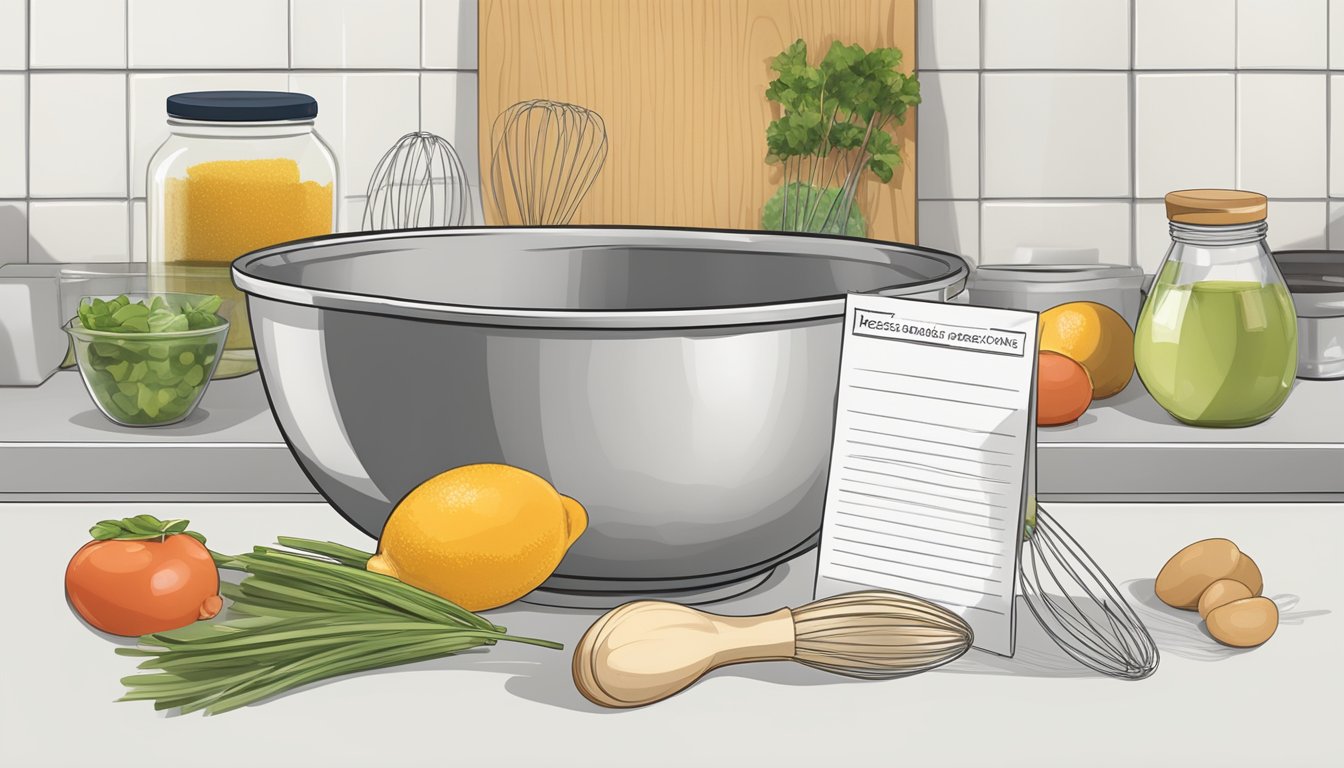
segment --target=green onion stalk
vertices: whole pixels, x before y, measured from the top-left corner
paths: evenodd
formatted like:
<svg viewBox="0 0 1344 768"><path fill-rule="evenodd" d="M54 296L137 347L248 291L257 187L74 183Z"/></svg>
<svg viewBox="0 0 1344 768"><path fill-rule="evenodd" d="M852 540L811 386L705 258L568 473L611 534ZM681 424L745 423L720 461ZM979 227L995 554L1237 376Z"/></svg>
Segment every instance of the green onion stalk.
<svg viewBox="0 0 1344 768"><path fill-rule="evenodd" d="M219 568L247 573L239 584L221 583L221 593L231 601L228 618L141 637L138 647L116 649L117 654L145 658L138 668L147 672L122 678L129 691L119 701L153 701L155 708L218 714L251 704L306 684L346 674L439 658L504 641L562 650L561 643L515 635L452 602L387 576L364 570L371 553L338 544L280 536L280 548L258 545L251 553L233 556L210 552Z"/></svg>

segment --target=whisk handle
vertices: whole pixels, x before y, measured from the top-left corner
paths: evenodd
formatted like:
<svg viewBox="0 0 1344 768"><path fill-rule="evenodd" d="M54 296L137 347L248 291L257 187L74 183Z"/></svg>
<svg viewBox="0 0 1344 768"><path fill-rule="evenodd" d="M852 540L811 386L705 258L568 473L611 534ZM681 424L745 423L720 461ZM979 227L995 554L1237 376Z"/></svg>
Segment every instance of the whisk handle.
<svg viewBox="0 0 1344 768"><path fill-rule="evenodd" d="M724 616L706 614L717 628L721 641L719 649L714 655L710 668L739 662L793 659L795 652L795 630L792 612L787 607L771 613L753 616Z"/></svg>

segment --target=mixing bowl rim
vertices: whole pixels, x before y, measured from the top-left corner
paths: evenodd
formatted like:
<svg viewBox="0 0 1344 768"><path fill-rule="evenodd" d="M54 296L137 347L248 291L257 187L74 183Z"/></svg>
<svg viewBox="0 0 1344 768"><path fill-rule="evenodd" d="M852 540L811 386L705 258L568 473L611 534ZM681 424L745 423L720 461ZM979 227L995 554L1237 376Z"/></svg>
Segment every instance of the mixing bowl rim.
<svg viewBox="0 0 1344 768"><path fill-rule="evenodd" d="M309 287L262 277L249 272L256 264L279 255L329 243L354 243L409 238L472 235L535 233L593 234L607 237L624 232L638 234L679 234L709 239L733 235L756 241L814 239L837 244L875 246L941 262L948 274L899 285L885 286L866 293L878 295L908 295L939 291L944 302L963 291L971 271L963 258L948 252L911 244L820 234L752 230L622 225L587 225L550 227L481 227L427 228L323 235L271 246L245 254L234 261L231 268L234 285L249 296L297 305L369 314L475 325L521 328L601 328L624 329L695 328L787 323L843 316L846 293L793 301L662 310L533 309L440 303Z"/></svg>

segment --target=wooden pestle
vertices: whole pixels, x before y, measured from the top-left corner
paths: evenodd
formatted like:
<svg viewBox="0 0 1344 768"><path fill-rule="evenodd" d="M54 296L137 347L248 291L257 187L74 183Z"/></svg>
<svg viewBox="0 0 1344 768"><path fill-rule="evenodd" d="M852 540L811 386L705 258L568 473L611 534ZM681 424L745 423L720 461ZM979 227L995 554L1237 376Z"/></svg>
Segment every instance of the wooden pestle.
<svg viewBox="0 0 1344 768"><path fill-rule="evenodd" d="M827 671L861 677L896 677L926 670L961 656L971 643L971 632L960 618L935 605L898 593L862 592L821 600L794 611L788 608L755 616L721 616L662 601L637 601L615 608L596 621L578 642L573 656L573 678L582 695L601 706L624 708L647 705L678 693L718 666L753 661L796 660ZM847 634L854 636L854 645L848 646Z"/></svg>

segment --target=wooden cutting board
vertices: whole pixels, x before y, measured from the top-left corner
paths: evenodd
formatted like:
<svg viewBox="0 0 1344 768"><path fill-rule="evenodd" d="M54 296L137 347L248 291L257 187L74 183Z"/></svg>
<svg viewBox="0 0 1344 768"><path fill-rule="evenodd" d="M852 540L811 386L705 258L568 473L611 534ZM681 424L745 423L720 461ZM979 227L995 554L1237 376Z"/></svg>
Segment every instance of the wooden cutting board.
<svg viewBox="0 0 1344 768"><path fill-rule="evenodd" d="M605 166L571 222L759 229L762 205L781 183L781 167L765 163L765 129L779 109L765 99L771 60L798 37L806 40L814 64L835 39L865 47L896 46L903 52L902 72L912 72L915 60L915 0L479 0L479 129L483 192L488 201L492 124L510 104L539 97L578 104L597 111L606 123L610 147ZM916 242L915 118L913 109L894 134L905 160L890 184L883 184L867 172L858 197L872 238ZM500 224L487 203L487 222Z"/></svg>

